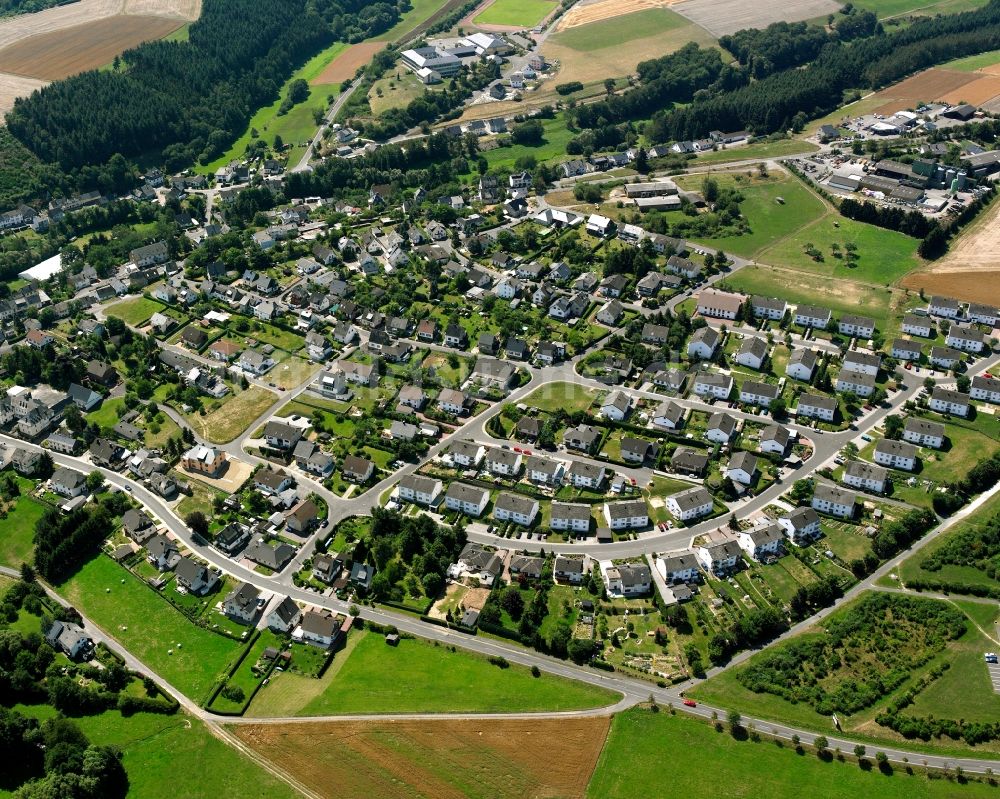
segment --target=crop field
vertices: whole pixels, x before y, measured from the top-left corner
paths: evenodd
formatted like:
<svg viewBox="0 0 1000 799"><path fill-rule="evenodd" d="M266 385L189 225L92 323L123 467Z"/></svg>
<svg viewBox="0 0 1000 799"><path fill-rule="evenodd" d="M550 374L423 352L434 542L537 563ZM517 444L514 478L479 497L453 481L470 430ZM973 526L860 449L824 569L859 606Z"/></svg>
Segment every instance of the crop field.
<svg viewBox="0 0 1000 799"><path fill-rule="evenodd" d="M346 80L353 78L358 68L366 65L377 52L384 48L385 44L377 41L368 41L350 45L345 50L343 44L337 45L342 50L309 82L314 85L339 84Z"/></svg>
<svg viewBox="0 0 1000 799"><path fill-rule="evenodd" d="M994 201L991 207L984 212L953 241L947 253L940 259L932 263L925 269L911 274L902 280L902 286L916 290L923 289L931 294L942 293L952 297L976 302L1000 304L1000 203Z"/></svg>
<svg viewBox="0 0 1000 799"><path fill-rule="evenodd" d="M726 732L717 733L708 724L665 712L654 714L640 708L616 715L586 795L592 799L645 799L652 795L667 795L695 799L766 796L770 799L796 799L804 795L817 799L843 799L847 797L877 797L883 799L976 799L993 796L997 789L979 782L958 786L945 779L929 780L921 776L908 776L899 769L887 776L875 769L861 770L854 763L825 762L812 755L798 756L790 745L779 747L768 741L738 741ZM669 774L669 793L650 792L650 786L663 784L665 774ZM706 779L704 769L691 764L691 753L697 753L697 762L711 769L711 779Z"/></svg>
<svg viewBox="0 0 1000 799"><path fill-rule="evenodd" d="M556 9L557 3L547 0L495 0L473 19L473 24L494 27L492 26L514 29L530 28L539 24L551 13Z"/></svg>
<svg viewBox="0 0 1000 799"><path fill-rule="evenodd" d="M609 718L475 721L469 720L332 722L282 725L239 725L232 732L265 759L271 760L323 797L368 796L390 799L433 796L437 799L512 799L516 797L582 797L607 736Z"/></svg>
<svg viewBox="0 0 1000 799"><path fill-rule="evenodd" d="M779 4L772 0L683 0L672 7L673 9L718 37L748 28L765 28L772 23L782 21L790 22L809 19L837 12L842 5L834 0L790 0Z"/></svg>
<svg viewBox="0 0 1000 799"><path fill-rule="evenodd" d="M98 20L70 28L36 35L0 50L0 71L45 80L57 80L84 71L98 68L112 61L115 56L145 41L159 39L173 32L184 24L181 20L158 17L134 16L118 16Z"/></svg>
<svg viewBox="0 0 1000 799"><path fill-rule="evenodd" d="M236 658L242 647L240 643L199 627L108 557L99 555L84 565L79 572L59 588L61 594L169 682L199 703L204 701L217 679Z"/></svg>
<svg viewBox="0 0 1000 799"><path fill-rule="evenodd" d="M551 61L558 61L560 66L552 84L577 80L586 84L593 81L603 82L604 78L622 76L632 73L638 63L674 52L691 41L707 47L715 44L715 38L706 31L673 12L662 8L653 8L592 22L565 29L549 37L542 45L541 52Z"/></svg>
<svg viewBox="0 0 1000 799"><path fill-rule="evenodd" d="M946 97L960 95L965 87L977 80L978 76L971 72L939 68L930 68L903 80L876 93L872 99L876 99L880 102L871 110L887 114L900 110L913 107L922 102L944 101ZM1000 93L999 89L992 94Z"/></svg>

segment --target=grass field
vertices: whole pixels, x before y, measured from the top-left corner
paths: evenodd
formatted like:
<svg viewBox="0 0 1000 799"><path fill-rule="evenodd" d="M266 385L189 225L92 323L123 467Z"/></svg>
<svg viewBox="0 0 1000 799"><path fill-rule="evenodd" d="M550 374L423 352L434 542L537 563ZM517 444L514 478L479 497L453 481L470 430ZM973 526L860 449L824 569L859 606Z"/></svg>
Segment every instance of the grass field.
<svg viewBox="0 0 1000 799"><path fill-rule="evenodd" d="M87 421L97 424L101 428L113 428L119 421L118 409L124 406L124 397L104 398L98 408L85 414Z"/></svg>
<svg viewBox="0 0 1000 799"><path fill-rule="evenodd" d="M570 28L553 35L551 39L554 43L586 53L602 49L619 47L636 39L662 35L672 30L689 25L689 21L677 14L666 9L653 8L622 15L607 19Z"/></svg>
<svg viewBox="0 0 1000 799"><path fill-rule="evenodd" d="M320 369L320 364L294 356L277 364L267 375L268 382L274 382L280 387L287 389L295 388L313 376Z"/></svg>
<svg viewBox="0 0 1000 799"><path fill-rule="evenodd" d="M280 89L278 98L271 104L257 110L244 132L225 153L215 160L197 169L209 175L232 160L242 158L253 137L255 129L261 138L272 144L276 135L280 135L285 143L293 145L288 159L292 164L303 151L302 143L309 140L318 129L312 114L315 109L327 110L327 96L339 94L340 86L335 84L311 84L312 80L338 55L349 46L343 42L337 42L315 56L294 72ZM310 95L305 101L296 105L286 115L278 116L278 111L291 81L302 78L310 83Z"/></svg>
<svg viewBox="0 0 1000 799"><path fill-rule="evenodd" d="M237 726L232 731L261 756L282 767L321 796L370 797L378 799L412 799L423 796L438 799L520 799L528 797L582 797L607 735L610 718L589 718L472 720L383 720Z"/></svg>
<svg viewBox="0 0 1000 799"><path fill-rule="evenodd" d="M1000 50L995 50L958 59L941 65L941 68L946 69L959 71L974 72L994 65L1000 62Z"/></svg>
<svg viewBox="0 0 1000 799"><path fill-rule="evenodd" d="M327 689L295 711L294 715L325 715L337 713L450 712L489 712L578 709L612 704L618 699L616 694L548 675L533 678L527 669L517 666L502 670L479 657L462 652L453 652L420 640L403 639L397 647L388 647L380 635L362 631L349 634L358 639L345 659L340 652L333 660L344 659ZM281 674L265 691L283 692ZM256 701L252 711L259 712Z"/></svg>
<svg viewBox="0 0 1000 799"><path fill-rule="evenodd" d="M804 795L814 799L843 799L847 797L876 797L883 799L972 799L995 795L995 788L977 783L959 786L945 780L929 780L897 771L886 777L876 769L865 771L850 763L824 762L809 754L798 756L790 746L780 748L769 742L738 741L726 732L717 733L708 724L663 712L656 714L636 708L616 716L586 795L595 799L644 799L651 795L650 786L661 784L665 774L669 774L669 795L695 799L766 796L770 799L796 799ZM697 767L689 760L697 752ZM705 779L707 769L712 779Z"/></svg>
<svg viewBox="0 0 1000 799"><path fill-rule="evenodd" d="M472 21L476 24L509 26L521 28L530 28L538 24L550 13L556 8L557 4L548 0L496 0Z"/></svg>
<svg viewBox="0 0 1000 799"><path fill-rule="evenodd" d="M44 505L28 496L23 496L30 488L26 486L22 488L22 496L16 498L12 509L8 509L4 518L0 519L0 564L15 568L24 563L33 561L33 540L35 525L48 508Z"/></svg>
<svg viewBox="0 0 1000 799"><path fill-rule="evenodd" d="M558 382L539 387L524 399L523 403L543 411L554 411L560 409L571 412L587 410L593 403L598 393L577 383Z"/></svg>
<svg viewBox="0 0 1000 799"><path fill-rule="evenodd" d="M113 304L106 309L106 315L120 318L127 324L134 327L141 326L155 313L165 311L165 306L158 302L144 297L139 297Z"/></svg>
<svg viewBox="0 0 1000 799"><path fill-rule="evenodd" d="M767 296L780 296L793 304L807 303L829 307L836 313L863 314L875 318L880 330L887 330L893 313L894 295L892 291L857 282L844 280L832 281L821 276L794 270L755 265L741 269L725 281L728 288L752 294L763 294Z"/></svg>
<svg viewBox="0 0 1000 799"><path fill-rule="evenodd" d="M395 26L383 33L373 38L373 41L384 42L396 42L423 23L436 13L446 4L447 0L410 0L411 6L410 10L403 14Z"/></svg>
<svg viewBox="0 0 1000 799"><path fill-rule="evenodd" d="M128 796L144 799L217 799L221 797L237 796L249 799L292 799L301 795L256 763L210 733L202 722L183 714L168 716L140 713L124 718L118 711L108 711L98 715L73 719L94 744L118 746L124 754L123 763L128 774L130 786Z"/></svg>
<svg viewBox="0 0 1000 799"><path fill-rule="evenodd" d="M705 164L722 163L760 158L777 158L813 152L819 148L812 143L791 139L780 139L775 141L764 141L717 151L709 151L698 155L693 165L699 166Z"/></svg>
<svg viewBox="0 0 1000 799"><path fill-rule="evenodd" d="M103 555L92 559L73 577L59 588L61 594L169 682L194 700L203 703L216 681L242 649L241 644L196 626L127 571Z"/></svg>
<svg viewBox="0 0 1000 799"><path fill-rule="evenodd" d="M941 483L951 481L965 472L980 460L990 456L1000 448L1000 422L996 417L983 414L970 423L955 419L946 425L946 433L949 443L948 448L938 451L927 449L921 449L922 468L919 477Z"/></svg>
<svg viewBox="0 0 1000 799"><path fill-rule="evenodd" d="M487 151L481 155L488 162L491 169L504 169L513 170L518 159L530 156L535 158L538 163L556 160L566 160L566 145L574 135L566 126L564 118L560 113L552 119L543 119L544 141L536 146L520 145L512 145Z"/></svg>
<svg viewBox="0 0 1000 799"><path fill-rule="evenodd" d="M226 443L234 439L249 427L251 423L265 412L278 399L274 393L258 386L253 386L230 397L218 408L203 416L197 413L189 414L185 417L199 436L215 443Z"/></svg>
<svg viewBox="0 0 1000 799"><path fill-rule="evenodd" d="M398 80L395 73L391 73L373 83L369 91L368 98L373 114L378 115L391 108L401 108L423 95L427 88L413 73L406 70L400 70Z"/></svg>

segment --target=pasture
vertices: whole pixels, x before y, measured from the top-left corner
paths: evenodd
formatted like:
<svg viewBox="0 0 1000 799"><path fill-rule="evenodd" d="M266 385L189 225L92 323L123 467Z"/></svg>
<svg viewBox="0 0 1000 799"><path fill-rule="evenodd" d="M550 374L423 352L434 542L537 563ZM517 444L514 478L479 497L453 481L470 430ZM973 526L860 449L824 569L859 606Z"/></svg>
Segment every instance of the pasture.
<svg viewBox="0 0 1000 799"><path fill-rule="evenodd" d="M231 731L261 757L271 761L323 796L370 796L382 799L410 799L414 797L441 797L445 799L514 799L518 797L582 797L606 738L610 719L600 718L493 720L488 723L472 720L419 720L330 722L281 725L239 725Z"/></svg>
<svg viewBox="0 0 1000 799"><path fill-rule="evenodd" d="M782 3L776 3L771 0L682 0L673 6L673 10L717 36L734 33L739 30L749 28L764 28L773 23L782 21L789 22L811 19L839 11L842 4L831 0L788 0Z"/></svg>
<svg viewBox="0 0 1000 799"><path fill-rule="evenodd" d="M931 16L937 14L950 14L968 10L979 7L985 4L985 0L933 0L929 2L925 0L860 0L853 5L861 9L873 11L882 19L911 14Z"/></svg>

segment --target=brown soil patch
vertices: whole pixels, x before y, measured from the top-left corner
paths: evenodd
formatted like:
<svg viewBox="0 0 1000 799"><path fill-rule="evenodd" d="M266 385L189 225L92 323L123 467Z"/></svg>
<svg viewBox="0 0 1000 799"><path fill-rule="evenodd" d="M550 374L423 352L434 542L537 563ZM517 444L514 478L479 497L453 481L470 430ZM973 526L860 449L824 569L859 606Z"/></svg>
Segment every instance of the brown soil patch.
<svg viewBox="0 0 1000 799"><path fill-rule="evenodd" d="M47 85L46 81L16 75L0 74L0 116L4 115L13 108L15 100L19 97L28 96L34 91Z"/></svg>
<svg viewBox="0 0 1000 799"><path fill-rule="evenodd" d="M954 104L965 102L977 106L995 97L1000 94L1000 76L981 76L959 88L941 97L943 101Z"/></svg>
<svg viewBox="0 0 1000 799"><path fill-rule="evenodd" d="M914 106L914 101L907 99L894 99L873 108L871 113L876 114L881 114L886 116L890 116L901 110L905 110Z"/></svg>
<svg viewBox="0 0 1000 799"><path fill-rule="evenodd" d="M57 80L87 70L99 68L111 62L115 56L146 41L162 38L182 26L183 20L149 16L117 16L97 20L73 27L32 36L0 50L0 71L45 80Z"/></svg>
<svg viewBox="0 0 1000 799"><path fill-rule="evenodd" d="M944 96L976 80L978 76L974 73L969 73L933 68L917 74L889 87L878 93L878 97L884 97L888 100L904 100L929 102L944 99Z"/></svg>
<svg viewBox="0 0 1000 799"><path fill-rule="evenodd" d="M556 32L586 24L625 15L634 12L654 8L663 8L671 6L680 0L598 0L591 3L579 3L574 6L561 17L554 30Z"/></svg>
<svg viewBox="0 0 1000 799"><path fill-rule="evenodd" d="M1000 304L1000 202L996 202L966 230L957 237L945 256L924 270L909 274L900 283L905 287L916 290L922 288L927 292L983 303Z"/></svg>
<svg viewBox="0 0 1000 799"><path fill-rule="evenodd" d="M359 67L366 65L375 54L386 47L386 42L364 42L352 45L330 62L318 76L311 81L311 85L338 84L353 78Z"/></svg>
<svg viewBox="0 0 1000 799"><path fill-rule="evenodd" d="M323 797L369 796L381 799L464 799L468 797L582 797L605 742L611 717L522 720L419 720L309 723L278 725L238 725L230 730L262 758L274 764Z"/></svg>
<svg viewBox="0 0 1000 799"><path fill-rule="evenodd" d="M996 76L1000 76L1000 63L995 63L997 64L990 65L977 70L978 73L988 75Z"/></svg>

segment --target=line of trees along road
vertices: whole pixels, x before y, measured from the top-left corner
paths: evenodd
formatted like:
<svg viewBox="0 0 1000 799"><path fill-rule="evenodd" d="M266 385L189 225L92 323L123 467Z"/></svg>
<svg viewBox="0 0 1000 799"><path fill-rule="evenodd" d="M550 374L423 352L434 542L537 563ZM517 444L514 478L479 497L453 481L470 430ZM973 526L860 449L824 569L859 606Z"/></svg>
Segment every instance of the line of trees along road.
<svg viewBox="0 0 1000 799"><path fill-rule="evenodd" d="M57 163L66 171L106 162L117 153L129 158L159 153L169 170L217 157L245 128L255 109L274 100L291 71L337 39L358 39L383 31L399 19L399 7L385 3L370 4L360 0L205 0L201 18L190 27L189 42L151 41L123 54L118 70L87 72L52 84L16 102L6 121L13 135L44 161Z"/></svg>

